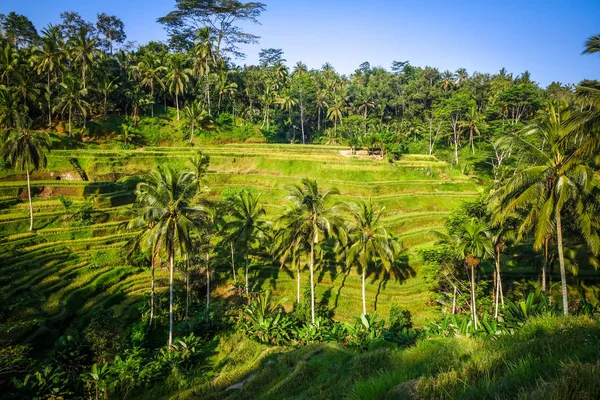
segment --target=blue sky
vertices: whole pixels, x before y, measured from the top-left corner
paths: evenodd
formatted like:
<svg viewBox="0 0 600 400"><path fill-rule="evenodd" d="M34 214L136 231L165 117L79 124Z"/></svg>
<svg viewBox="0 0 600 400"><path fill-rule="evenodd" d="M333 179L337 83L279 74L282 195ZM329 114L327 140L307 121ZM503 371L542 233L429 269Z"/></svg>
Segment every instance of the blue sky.
<svg viewBox="0 0 600 400"><path fill-rule="evenodd" d="M260 44L243 48L248 58L237 63L256 63L260 48L270 47L283 48L289 65L301 60L314 69L328 61L341 73L352 73L361 62L368 61L373 65L388 67L393 60L407 61L416 66L433 66L442 70L463 67L469 71L496 72L503 67L516 74L529 70L533 79L545 86L554 80L573 84L585 78L600 79L600 55L584 56L580 55L585 39L594 34L600 34L600 0L588 1L571 0L475 1L455 1L415 0L407 1L375 0L317 1L263 0L267 5L267 10L260 18L261 25L243 26L250 32L261 36ZM15 11L29 17L39 29L51 22L57 22L61 11L78 11L84 18L93 20L99 11L117 15L125 22L128 39L142 43L152 40L165 40L167 35L155 19L170 12L176 2L172 0L112 0L92 1L4 0L0 6L0 13Z"/></svg>

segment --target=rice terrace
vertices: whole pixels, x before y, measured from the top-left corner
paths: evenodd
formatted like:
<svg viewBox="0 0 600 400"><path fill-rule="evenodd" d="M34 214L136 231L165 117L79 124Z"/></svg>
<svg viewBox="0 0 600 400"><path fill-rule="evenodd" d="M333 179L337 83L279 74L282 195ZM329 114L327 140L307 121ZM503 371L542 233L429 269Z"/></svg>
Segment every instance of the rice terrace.
<svg viewBox="0 0 600 400"><path fill-rule="evenodd" d="M535 73L484 70L496 58L464 60L471 70L455 68L440 46L436 69L416 50L401 46L419 62L392 61L389 68L363 63L343 65L360 51L359 43L349 45L340 21L357 23L345 10L335 22L338 32L314 44L291 23L300 15L316 30L331 4L264 4L259 2L179 0L146 6L152 13L133 17L129 4L106 3L113 16L90 3L70 12L57 8L54 16L9 0L0 11L0 399L600 399L600 123L600 84L593 74L599 72L600 37L590 15L598 15L598 4L558 4L568 20L581 20L560 46L564 63L574 67L561 79L542 49L527 59ZM382 29L394 29L385 11L422 12L433 7L376 1L369 7L350 0L345 6L356 15L362 6L377 14ZM508 12L515 5L486 4L487 35L518 39L498 29L492 14ZM527 4L519 12L556 19L538 4ZM341 64L338 71L319 52L331 42L340 45L328 53ZM382 63L390 52L375 45L364 53ZM443 24L455 41L465 34L450 19ZM316 52L299 54L293 37ZM273 22L283 23L279 49ZM534 43L540 37L533 25L528 33ZM522 65L506 54L507 65Z"/></svg>

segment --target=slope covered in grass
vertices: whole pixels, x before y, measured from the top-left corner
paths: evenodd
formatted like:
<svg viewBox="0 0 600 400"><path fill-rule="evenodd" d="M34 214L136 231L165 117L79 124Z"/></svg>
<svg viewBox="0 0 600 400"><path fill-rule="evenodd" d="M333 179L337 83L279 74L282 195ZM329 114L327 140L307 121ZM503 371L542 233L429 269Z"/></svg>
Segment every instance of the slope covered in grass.
<svg viewBox="0 0 600 400"><path fill-rule="evenodd" d="M299 348L267 347L254 343L238 335L221 342L210 362L214 372L200 379L194 387L179 393L177 399L365 399L480 399L484 398L507 399L592 399L600 397L600 385L596 377L600 370L600 326L597 321L582 317L540 317L529 320L515 335L480 338L425 338L409 349L398 349L384 342L365 353L356 353L331 344L312 345ZM232 385L243 381L242 389L226 390Z"/></svg>
<svg viewBox="0 0 600 400"><path fill-rule="evenodd" d="M150 275L147 269L129 265L123 247L133 234L120 229L120 224L128 218L127 209L134 198L133 191L140 177L158 166L187 167L196 148L147 148L137 150L107 150L97 149L55 150L50 153L48 168L33 174L35 232L28 233L28 207L23 179L7 170L2 171L0 219L3 275L0 281L0 297L17 311L1 323L11 327L11 339L26 338L68 321L78 322L96 307L106 307L121 303L121 308L127 315L136 314L139 300L150 288ZM422 325L433 313L425 307L429 296L414 248L432 242L431 229L442 229L444 218L463 201L477 196L480 189L476 183L433 157L406 156L396 164L374 158L350 158L340 148L323 146L233 144L201 147L212 158L206 183L210 191L205 195L218 201L225 194L245 188L262 194L261 199L267 211L267 219L274 219L282 209L288 186L306 177L317 179L322 188L337 187L341 194L337 200L347 202L370 197L380 206L385 206L384 222L400 239L404 247L400 274L385 277L376 271L369 275L367 290L368 309L386 317L391 303L399 303L412 311L417 325ZM337 319L352 320L360 311L360 279L354 270L344 270L341 265L327 263L318 272L317 297L335 310ZM295 276L265 255L257 254L252 260L250 281L256 288L270 289L290 309L296 296ZM215 258L217 284L214 296L230 296L230 267L227 259ZM87 204L92 205L91 212L85 221L81 221L73 214ZM158 291L165 291L164 270L158 270ZM80 166L91 181L83 181L74 164ZM305 270L302 277L303 285L309 280ZM64 199L71 203L67 210ZM244 273L239 267L238 276Z"/></svg>

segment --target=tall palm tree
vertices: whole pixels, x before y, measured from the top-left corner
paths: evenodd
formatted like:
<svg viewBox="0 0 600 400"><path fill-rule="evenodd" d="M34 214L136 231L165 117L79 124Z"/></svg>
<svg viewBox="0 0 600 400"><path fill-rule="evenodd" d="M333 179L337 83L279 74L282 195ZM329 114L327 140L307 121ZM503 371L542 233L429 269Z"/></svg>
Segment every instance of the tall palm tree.
<svg viewBox="0 0 600 400"><path fill-rule="evenodd" d="M147 209L134 207L132 210L134 214L131 220L127 221L124 227L129 230L133 230L137 231L137 235L128 243L129 251L128 255L138 250L144 253L150 253L151 284L150 311L148 330L152 327L154 318L155 304L155 261L160 245L156 240L160 238L152 231L156 226L157 222L152 219L148 220L145 214Z"/></svg>
<svg viewBox="0 0 600 400"><path fill-rule="evenodd" d="M466 129L469 133L469 142L471 146L473 155L475 153L474 140L474 134L481 135L480 129L485 126L484 117L481 113L478 112L476 105L472 105L467 113L466 112L465 119L461 122L461 126Z"/></svg>
<svg viewBox="0 0 600 400"><path fill-rule="evenodd" d="M37 131L30 131L24 127L6 134L0 152L4 158L6 163L18 170L26 172L30 217L30 224L29 231L33 231L33 212L30 179L30 172L46 166L47 162L46 154L48 153L50 145L50 138L45 132Z"/></svg>
<svg viewBox="0 0 600 400"><path fill-rule="evenodd" d="M17 101L15 94L7 89L0 88L0 128L13 128L17 126L21 113L20 106Z"/></svg>
<svg viewBox="0 0 600 400"><path fill-rule="evenodd" d="M41 47L36 47L31 61L37 74L40 75L46 73L46 89L48 105L48 118L49 126L52 127L52 88L51 83L53 79L53 75L60 69L65 56L63 38L59 28L51 25L42 31L43 36L42 38Z"/></svg>
<svg viewBox="0 0 600 400"><path fill-rule="evenodd" d="M310 247L307 240L308 238L306 234L303 230L306 226L304 213L303 209L294 203L287 204L284 211L275 222L274 246L273 251L274 255L278 257L283 266L287 259L291 258L292 267L296 265L297 285L297 303L300 304L301 288L301 259L300 255L302 251L306 251Z"/></svg>
<svg viewBox="0 0 600 400"><path fill-rule="evenodd" d="M94 65L94 61L99 52L97 48L96 40L91 37L89 29L85 24L78 31L76 35L71 38L68 43L70 57L74 64L79 66L81 70L82 89L86 89L86 85L88 72Z"/></svg>
<svg viewBox="0 0 600 400"><path fill-rule="evenodd" d="M158 167L146 180L138 185L136 192L136 197L141 209L141 213L146 223L155 222L155 226L150 231L151 236L150 241L159 244L161 250L167 255L169 263L169 333L168 344L170 348L173 340L174 270L175 257L185 258L192 250L192 235L200 229L205 211L204 207L191 205L197 189L194 173L188 171L176 172L171 169Z"/></svg>
<svg viewBox="0 0 600 400"><path fill-rule="evenodd" d="M344 104L341 98L336 98L332 104L328 106L327 111L327 117L334 122L334 129L337 134L337 123L342 121L343 112Z"/></svg>
<svg viewBox="0 0 600 400"><path fill-rule="evenodd" d="M190 129L190 136L189 143L192 143L196 127L210 128L212 123L212 118L202 107L199 101L196 100L186 106L183 110L184 117L186 122Z"/></svg>
<svg viewBox="0 0 600 400"><path fill-rule="evenodd" d="M350 264L356 261L360 264L362 279L362 293L363 315L367 315L366 304L366 285L365 281L369 264L375 262L380 262L386 267L390 268L394 260L394 245L387 231L381 223L381 218L384 208L376 210L371 198L368 202L362 200L350 206L353 221L349 227L348 232L351 244L348 253L347 261Z"/></svg>
<svg viewBox="0 0 600 400"><path fill-rule="evenodd" d="M186 61L185 57L180 57L177 55L170 57L166 81L170 92L174 94L175 98L177 113L177 120L180 121L179 104L179 96L184 95L192 73L192 70L186 66Z"/></svg>
<svg viewBox="0 0 600 400"><path fill-rule="evenodd" d="M57 97L57 103L54 108L63 114L68 113L69 138L72 136L72 115L74 110L79 112L85 117L89 108L89 103L84 99L87 94L87 89L83 88L80 89L77 81L72 75L67 75L60 84L60 96Z"/></svg>
<svg viewBox="0 0 600 400"><path fill-rule="evenodd" d="M108 96L112 93L119 87L119 83L117 81L117 77L111 79L111 76L107 74L103 74L102 77L98 83L98 91L102 94L103 98L103 115L105 119L107 115L107 108Z"/></svg>
<svg viewBox="0 0 600 400"><path fill-rule="evenodd" d="M471 292L471 315L475 329L477 329L476 295L475 290L475 271L485 257L494 257L494 250L491 239L491 232L487 226L474 218L460 225L452 232L447 235L435 232L441 241L451 246L459 257L465 262L465 266L470 270Z"/></svg>
<svg viewBox="0 0 600 400"><path fill-rule="evenodd" d="M266 224L262 218L266 213L265 209L259 203L260 195L257 196L246 190L243 190L231 199L229 214L230 218L223 228L229 233L230 239L234 241L241 247L244 254L245 262L245 290L247 295L249 292L249 252L253 242L254 242L259 234L266 232Z"/></svg>
<svg viewBox="0 0 600 400"><path fill-rule="evenodd" d="M446 93L450 88L454 87L454 82L455 76L451 71L447 70L442 73L442 87Z"/></svg>
<svg viewBox="0 0 600 400"><path fill-rule="evenodd" d="M2 71L0 78L9 86L15 73L19 70L20 60L19 52L10 45L8 43L3 49L2 53L0 56L0 71Z"/></svg>
<svg viewBox="0 0 600 400"><path fill-rule="evenodd" d="M340 193L336 188L320 192L317 181L304 178L300 184L296 184L290 187L290 194L284 198L289 201L302 211L301 222L299 229L308 245L310 250L309 267L310 271L311 301L311 321L314 325L315 319L315 295L314 291L315 287L314 279L315 261L315 248L329 235L336 232L341 225L339 205L330 206L328 203L330 198Z"/></svg>
<svg viewBox="0 0 600 400"><path fill-rule="evenodd" d="M165 88L162 75L166 70L164 66L160 64L160 59L152 54L146 54L136 67L136 71L140 78L140 83L141 85L150 89L150 94L153 102L155 98L154 93L155 87ZM151 115L154 118L154 104L152 102Z"/></svg>
<svg viewBox="0 0 600 400"><path fill-rule="evenodd" d="M495 218L497 222L516 215L522 215L522 220L519 230L519 238L533 231L533 247L539 251L550 238L556 238L561 278L564 315L568 315L568 299L563 242L562 216L566 211L565 205L569 205L568 210L576 215L570 221L580 232L594 254L598 254L600 240L592 222L593 216L587 211L597 199L590 195L593 189L593 172L578 151L578 147L571 138L574 125L569 122L570 114L567 103L547 102L543 114L538 122L527 127L523 133L507 136L504 142L518 152L528 167L518 170L493 196L500 202Z"/></svg>

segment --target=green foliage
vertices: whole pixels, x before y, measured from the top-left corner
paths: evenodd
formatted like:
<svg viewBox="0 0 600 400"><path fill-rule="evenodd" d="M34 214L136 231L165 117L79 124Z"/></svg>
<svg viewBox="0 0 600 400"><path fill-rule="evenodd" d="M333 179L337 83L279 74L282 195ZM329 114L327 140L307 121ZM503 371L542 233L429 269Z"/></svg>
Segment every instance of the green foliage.
<svg viewBox="0 0 600 400"><path fill-rule="evenodd" d="M84 339L88 344L94 355L94 359L101 364L103 364L111 360L123 350L125 338L125 333L119 319L114 316L112 310L98 310L92 316L90 322L83 332Z"/></svg>
<svg viewBox="0 0 600 400"><path fill-rule="evenodd" d="M405 309L395 303L390 309L389 322L389 330L400 331L404 329L409 329L413 327L412 318L410 311Z"/></svg>

